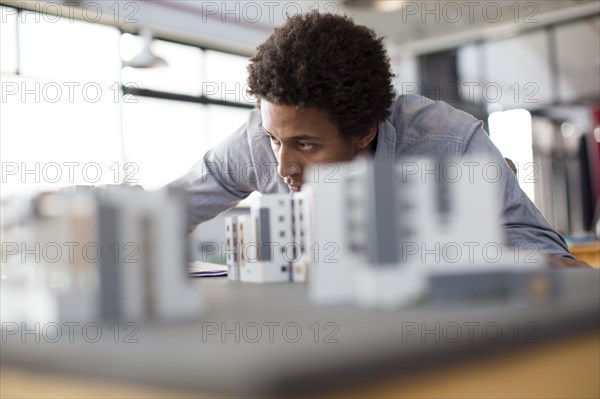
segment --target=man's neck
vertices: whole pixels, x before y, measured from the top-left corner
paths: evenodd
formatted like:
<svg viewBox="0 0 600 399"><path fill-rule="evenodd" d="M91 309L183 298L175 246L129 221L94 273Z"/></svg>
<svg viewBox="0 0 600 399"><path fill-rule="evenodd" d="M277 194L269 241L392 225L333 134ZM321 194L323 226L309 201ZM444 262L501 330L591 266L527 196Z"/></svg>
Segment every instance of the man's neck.
<svg viewBox="0 0 600 399"><path fill-rule="evenodd" d="M378 131L369 146L369 153L374 156L376 152L378 139Z"/></svg>

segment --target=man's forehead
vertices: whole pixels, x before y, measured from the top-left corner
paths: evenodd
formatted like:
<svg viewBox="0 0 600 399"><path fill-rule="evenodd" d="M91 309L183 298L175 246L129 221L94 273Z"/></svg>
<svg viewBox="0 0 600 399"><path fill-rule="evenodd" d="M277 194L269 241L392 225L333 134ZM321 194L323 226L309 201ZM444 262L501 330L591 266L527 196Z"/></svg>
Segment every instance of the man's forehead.
<svg viewBox="0 0 600 399"><path fill-rule="evenodd" d="M288 105L280 104L274 104L263 100L260 110L264 118L266 116L271 118L275 117L278 119L287 119L300 118L308 114L312 114L309 108L300 108Z"/></svg>
<svg viewBox="0 0 600 399"><path fill-rule="evenodd" d="M291 123L297 125L315 126L326 125L334 126L326 111L313 107L301 108L288 105L281 105L269 103L263 100L263 104L260 109L262 119L272 126L277 126L283 124L287 124Z"/></svg>

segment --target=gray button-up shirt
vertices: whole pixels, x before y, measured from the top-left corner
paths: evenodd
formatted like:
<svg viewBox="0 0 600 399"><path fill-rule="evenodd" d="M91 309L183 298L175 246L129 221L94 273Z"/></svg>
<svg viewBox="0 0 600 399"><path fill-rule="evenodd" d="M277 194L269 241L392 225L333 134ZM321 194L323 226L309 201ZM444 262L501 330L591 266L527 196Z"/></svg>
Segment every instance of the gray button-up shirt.
<svg viewBox="0 0 600 399"><path fill-rule="evenodd" d="M378 126L375 159L393 162L402 159L420 157L439 159L449 159L467 156L475 157L486 155L502 167L501 177L498 182L501 198L504 233L507 246L525 248L532 245L541 252L572 258L563 239L549 224L538 209L521 189L514 175L508 167L499 151L493 144L482 127L482 122L470 115L454 108L443 102L435 102L418 95L401 95L393 103L389 117ZM234 206L254 191L265 193L282 193L291 191L277 172L277 161L271 148L269 139L262 127L260 111L256 109L251 111L245 124L216 147L208 151L200 161L194 165L190 171L169 185L183 189L191 193L192 205L191 224L196 225L207 220Z"/></svg>

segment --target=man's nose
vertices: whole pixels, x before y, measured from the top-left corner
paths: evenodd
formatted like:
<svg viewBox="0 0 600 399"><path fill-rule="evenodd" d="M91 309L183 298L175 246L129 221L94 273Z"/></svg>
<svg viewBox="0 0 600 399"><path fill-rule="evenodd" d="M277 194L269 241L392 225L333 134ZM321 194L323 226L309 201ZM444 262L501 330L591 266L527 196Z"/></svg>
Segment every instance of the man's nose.
<svg viewBox="0 0 600 399"><path fill-rule="evenodd" d="M302 171L301 165L297 161L293 155L286 149L282 147L279 153L279 159L278 172L280 176L284 178L289 177L296 175L301 175Z"/></svg>

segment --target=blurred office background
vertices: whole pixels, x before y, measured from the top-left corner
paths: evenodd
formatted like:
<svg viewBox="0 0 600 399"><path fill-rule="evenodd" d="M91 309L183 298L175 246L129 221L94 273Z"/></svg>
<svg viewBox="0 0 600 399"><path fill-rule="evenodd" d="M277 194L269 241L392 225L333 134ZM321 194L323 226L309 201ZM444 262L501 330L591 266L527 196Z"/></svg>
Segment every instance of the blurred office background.
<svg viewBox="0 0 600 399"><path fill-rule="evenodd" d="M480 118L502 153L517 164L519 183L553 225L566 235L592 230L597 217L600 180L600 3L596 1L481 1L477 2L343 1L222 2L170 1L2 1L0 34L2 98L0 117L3 198L75 184L111 184L130 181L155 190L184 173L208 150L243 124L254 100L246 95L246 65L254 50L287 15L316 10L350 15L383 35L390 54L398 93L419 93L433 99L446 101Z"/></svg>

